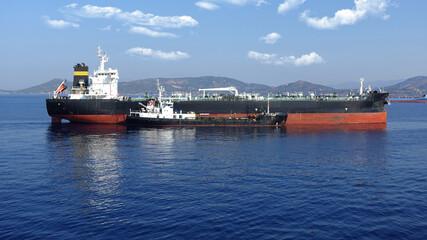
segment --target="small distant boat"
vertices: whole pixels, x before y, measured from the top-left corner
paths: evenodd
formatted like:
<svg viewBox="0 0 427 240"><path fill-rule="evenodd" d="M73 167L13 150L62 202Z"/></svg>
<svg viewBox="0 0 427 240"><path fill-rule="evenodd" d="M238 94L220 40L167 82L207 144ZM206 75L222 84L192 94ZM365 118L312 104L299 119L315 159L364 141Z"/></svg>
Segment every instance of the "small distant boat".
<svg viewBox="0 0 427 240"><path fill-rule="evenodd" d="M179 112L173 108L174 103L171 101L162 101L162 95L163 87L160 87L158 82L159 97L158 102L151 100L145 105L141 103L142 107L140 110L132 111L132 109L126 119L127 123L134 125L149 127L166 127L189 126L209 127L213 126L222 127L269 127L284 126L287 116L285 113L270 113L267 106L268 111L255 116L249 116L242 118L221 118L197 116L194 112L188 112L184 113L181 111Z"/></svg>
<svg viewBox="0 0 427 240"><path fill-rule="evenodd" d="M414 103L427 103L427 95L425 95L421 97L389 97L390 102L397 102Z"/></svg>

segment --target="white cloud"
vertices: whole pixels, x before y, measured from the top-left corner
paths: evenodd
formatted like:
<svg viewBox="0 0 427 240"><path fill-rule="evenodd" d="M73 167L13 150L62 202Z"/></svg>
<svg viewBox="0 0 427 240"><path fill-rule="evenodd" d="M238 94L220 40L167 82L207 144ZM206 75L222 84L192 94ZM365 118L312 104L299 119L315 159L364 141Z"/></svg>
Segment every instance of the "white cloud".
<svg viewBox="0 0 427 240"><path fill-rule="evenodd" d="M158 50L154 50L149 48L145 48L137 47L136 48L132 48L126 51L127 54L132 55L138 55L147 57L151 57L160 59L169 60L177 60L189 58L190 56L189 54L184 52L178 51L169 52L165 52Z"/></svg>
<svg viewBox="0 0 427 240"><path fill-rule="evenodd" d="M164 28L175 28L190 27L197 26L198 22L190 16L159 16L152 14L148 13L144 13L138 10L131 12L127 12L115 7L104 7L89 5L85 5L77 9L77 4L72 4L65 6L64 11L83 18L112 18L121 21L125 22L127 24L134 24L141 25Z"/></svg>
<svg viewBox="0 0 427 240"><path fill-rule="evenodd" d="M213 10L219 8L218 4L223 4L221 3L234 5L241 6L249 5L250 4L255 5L258 7L264 4L268 4L266 0L202 0L204 1L199 1L195 3L198 7L204 8L209 10ZM210 8L212 7L213 9Z"/></svg>
<svg viewBox="0 0 427 240"><path fill-rule="evenodd" d="M69 4L64 7L68 8L74 8L78 6L78 4L76 3L71 3L73 4Z"/></svg>
<svg viewBox="0 0 427 240"><path fill-rule="evenodd" d="M53 28L63 29L66 28L71 27L75 28L79 28L79 24L74 23L62 20L53 20L51 19L47 16L43 16L43 20L44 19L46 24Z"/></svg>
<svg viewBox="0 0 427 240"><path fill-rule="evenodd" d="M277 54L273 54L261 53L254 51L249 51L247 56L252 59L260 61L265 64L282 65L286 64L285 63L284 58L279 58L278 59Z"/></svg>
<svg viewBox="0 0 427 240"><path fill-rule="evenodd" d="M172 33L162 32L155 31L144 27L138 26L132 26L129 31L133 33L135 33L149 36L154 37L168 37L173 38L178 37L178 36Z"/></svg>
<svg viewBox="0 0 427 240"><path fill-rule="evenodd" d="M81 18L90 18L109 19L121 22L125 27L129 27L129 32L141 34L153 37L178 37L176 34L157 31L162 28L174 28L193 27L198 25L198 22L190 16L182 15L184 16L160 16L149 13L143 13L142 11L138 10L131 12L124 11L119 8L108 6L103 7L101 6L96 6L88 4L80 7L77 3L73 3L67 5L60 10L67 15L68 19L74 18L77 22ZM47 24L60 26L61 24L65 27L67 22L63 21L64 22L50 22ZM97 28L106 31L111 30L111 25L103 28ZM78 27L78 24L69 23L74 27Z"/></svg>
<svg viewBox="0 0 427 240"><path fill-rule="evenodd" d="M289 60L294 64L297 66L307 66L313 64L319 63L323 63L324 61L322 57L320 56L315 52L311 52L310 54L306 54L301 56L300 58L296 58L293 56L289 57Z"/></svg>
<svg viewBox="0 0 427 240"><path fill-rule="evenodd" d="M282 57L278 57L277 54L273 54L261 53L254 51L249 51L247 56L249 57L247 58L253 59L265 64L279 65L292 64L296 66L307 66L313 64L319 63L323 63L324 62L323 58L316 53L317 52L311 52L313 53L303 55L299 58L294 57L296 56Z"/></svg>
<svg viewBox="0 0 427 240"><path fill-rule="evenodd" d="M279 5L277 12L280 14L284 14L290 10L296 8L300 5L304 3L307 0L285 0L284 2Z"/></svg>
<svg viewBox="0 0 427 240"><path fill-rule="evenodd" d="M204 1L198 1L200 2L196 2L195 5L201 8L208 10L215 10L219 8L219 6L213 3Z"/></svg>
<svg viewBox="0 0 427 240"><path fill-rule="evenodd" d="M222 1L232 4L236 5L240 5L255 4L256 6L260 6L260 5L268 3L264 0L222 0Z"/></svg>
<svg viewBox="0 0 427 240"><path fill-rule="evenodd" d="M354 0L355 6L353 9L345 9L339 10L335 13L334 17L329 17L317 18L309 17L309 11L306 11L301 14L301 20L305 21L309 26L320 29L334 29L342 25L353 25L358 21L368 16L375 16L383 18L384 20L389 18L389 15L386 14L386 10L390 5L390 0Z"/></svg>
<svg viewBox="0 0 427 240"><path fill-rule="evenodd" d="M258 0L256 4L258 7L262 5L263 4L267 4L269 3L265 0Z"/></svg>
<svg viewBox="0 0 427 240"><path fill-rule="evenodd" d="M151 14L145 14L138 10L132 12L123 12L117 15L117 19L124 21L128 23L157 27L166 28L173 28L192 27L198 25L198 22L190 16L158 16Z"/></svg>
<svg viewBox="0 0 427 240"><path fill-rule="evenodd" d="M109 18L122 12L121 9L120 9L113 7L102 7L90 5L86 5L81 8L81 9L77 11L78 15L82 17L95 18Z"/></svg>
<svg viewBox="0 0 427 240"><path fill-rule="evenodd" d="M101 28L98 30L105 31L110 31L111 29L111 25L108 25L108 26Z"/></svg>
<svg viewBox="0 0 427 240"><path fill-rule="evenodd" d="M281 38L281 35L275 32L271 33L267 35L260 38L260 40L264 42L265 43L269 44L273 44L276 43L277 40Z"/></svg>

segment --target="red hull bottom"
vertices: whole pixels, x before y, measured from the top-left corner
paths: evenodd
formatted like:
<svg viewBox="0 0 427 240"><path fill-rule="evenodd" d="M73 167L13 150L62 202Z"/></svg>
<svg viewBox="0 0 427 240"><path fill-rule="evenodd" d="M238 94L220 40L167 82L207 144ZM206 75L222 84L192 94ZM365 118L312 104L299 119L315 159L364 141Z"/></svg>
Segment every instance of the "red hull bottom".
<svg viewBox="0 0 427 240"><path fill-rule="evenodd" d="M289 113L286 121L286 125L290 125L297 124L301 125L304 124L317 124L321 125L336 124L361 124L382 123L386 123L387 119L387 112L377 112L375 113ZM198 117L234 118L243 118L247 117L247 114L217 114L201 115L197 114Z"/></svg>
<svg viewBox="0 0 427 240"><path fill-rule="evenodd" d="M300 124L318 124L322 125L335 124L367 124L386 123L387 119L387 112L379 112L377 113L289 113L287 118L286 125Z"/></svg>
<svg viewBox="0 0 427 240"><path fill-rule="evenodd" d="M62 118L63 119L69 120L71 122L92 123L96 123L115 124L125 122L126 118L126 114L119 114L117 115L52 115L52 122L60 122Z"/></svg>
<svg viewBox="0 0 427 240"><path fill-rule="evenodd" d="M379 112L377 113L288 113L286 125L316 124L326 125L330 124L361 124L382 123L386 123L387 119L387 112ZM73 122L96 123L103 123L114 124L124 122L126 119L126 115L52 115L52 122L60 122L61 119L65 119ZM216 117L227 118L231 117L236 118L244 118L248 116L245 114L209 114L208 117ZM204 117L204 114L199 116Z"/></svg>
<svg viewBox="0 0 427 240"><path fill-rule="evenodd" d="M323 132L332 133L336 132L337 133L363 132L380 132L385 131L387 127L387 123L371 123L369 124L340 124L330 125L332 124L325 125L315 124L317 125L299 124L301 125L296 124L288 125L286 127L286 133L293 133L297 134L304 133L319 133Z"/></svg>

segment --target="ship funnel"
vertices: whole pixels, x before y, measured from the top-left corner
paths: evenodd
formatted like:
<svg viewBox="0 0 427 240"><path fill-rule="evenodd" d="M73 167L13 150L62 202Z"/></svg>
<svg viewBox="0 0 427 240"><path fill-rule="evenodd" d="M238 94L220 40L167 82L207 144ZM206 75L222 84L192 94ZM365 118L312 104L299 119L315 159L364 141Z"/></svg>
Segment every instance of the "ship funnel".
<svg viewBox="0 0 427 240"><path fill-rule="evenodd" d="M74 66L74 72L73 87L77 87L77 88L81 86L87 87L89 82L88 76L89 78L88 66L86 66L83 62L82 64L78 63Z"/></svg>

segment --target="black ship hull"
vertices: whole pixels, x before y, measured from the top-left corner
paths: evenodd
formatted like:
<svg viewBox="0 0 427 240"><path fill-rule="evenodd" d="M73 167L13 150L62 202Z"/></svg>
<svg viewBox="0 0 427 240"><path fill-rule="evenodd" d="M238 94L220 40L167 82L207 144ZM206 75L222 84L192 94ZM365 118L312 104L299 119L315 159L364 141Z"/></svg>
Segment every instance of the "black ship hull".
<svg viewBox="0 0 427 240"><path fill-rule="evenodd" d="M387 118L387 114L383 105L387 102L388 93L371 93L367 99L339 100L332 98L327 99L323 98L318 98L303 100L282 99L278 101L274 99L270 101L270 112L279 112L288 114L286 124L346 124L361 123L365 124L374 123L385 123ZM101 123L120 123L125 121L131 109L135 110L140 108L139 102L145 104L147 101L136 101L129 99L124 100L112 99L105 100L101 99L79 99L57 98L50 98L46 100L47 110L53 121L64 119L74 122ZM189 112L195 112L198 117L225 118L246 118L250 116L258 115L267 111L268 100L249 100L229 98L222 100L209 100L205 99L186 101L174 101L174 108L176 111Z"/></svg>
<svg viewBox="0 0 427 240"><path fill-rule="evenodd" d="M288 99L286 100L270 100L270 112L281 112L289 114L285 124L331 124L354 123L385 123L387 115L384 106L388 93L372 93L367 99L361 100L334 100L334 98L327 99L321 98L317 99L297 100ZM179 101L174 103L174 110L186 112L193 111L199 116L210 117L243 117L251 115L256 115L266 111L268 104L267 100L256 101L252 100L232 99L220 100L205 100L205 99L190 101Z"/></svg>
<svg viewBox="0 0 427 240"><path fill-rule="evenodd" d="M117 99L79 99L57 98L46 99L46 103L48 114L52 117L52 121L59 121L63 118L72 122L97 123L119 123L124 122L131 109L136 109L140 107L138 101L134 101L130 99L125 99L121 100Z"/></svg>

